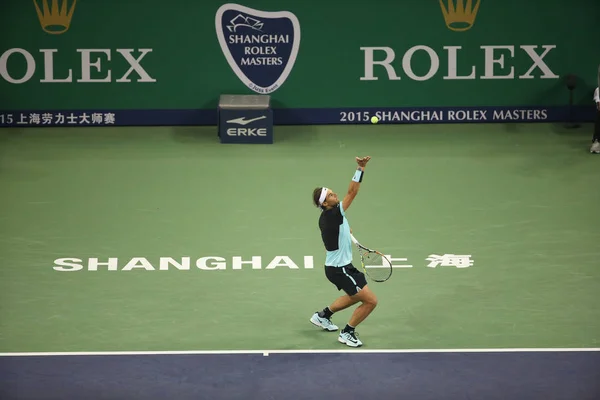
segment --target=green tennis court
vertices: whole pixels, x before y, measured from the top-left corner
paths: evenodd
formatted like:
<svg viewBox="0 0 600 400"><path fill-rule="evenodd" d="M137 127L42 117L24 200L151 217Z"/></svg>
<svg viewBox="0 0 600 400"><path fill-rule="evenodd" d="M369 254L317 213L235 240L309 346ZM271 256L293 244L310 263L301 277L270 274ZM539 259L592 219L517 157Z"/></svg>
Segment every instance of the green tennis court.
<svg viewBox="0 0 600 400"><path fill-rule="evenodd" d="M0 255L0 352L31 352L298 349L339 349L335 336L318 330L309 323L309 317L339 295L323 274L324 251L317 226L318 210L310 203L313 188L324 184L343 195L354 172L354 156L372 156L359 194L347 215L354 233L362 242L391 256L396 267L389 282L370 285L379 297L379 307L358 329L366 349L507 348L571 348L600 346L599 263L600 253L598 159L586 151L591 126L569 131L553 125L493 125L277 126L274 145L220 145L214 127L184 128L10 129L0 130ZM343 325L351 314L352 308L334 315L333 321Z"/></svg>

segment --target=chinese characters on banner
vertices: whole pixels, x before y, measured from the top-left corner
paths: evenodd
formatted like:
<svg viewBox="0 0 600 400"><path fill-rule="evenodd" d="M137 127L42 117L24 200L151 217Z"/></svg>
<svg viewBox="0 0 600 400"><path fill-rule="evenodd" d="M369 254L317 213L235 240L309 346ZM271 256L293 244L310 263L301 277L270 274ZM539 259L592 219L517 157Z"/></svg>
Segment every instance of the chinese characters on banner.
<svg viewBox="0 0 600 400"><path fill-rule="evenodd" d="M21 112L19 113L8 113L0 114L0 126L42 126L47 125L60 126L64 125L69 126L115 125L116 121L116 117L115 113L65 112L25 113Z"/></svg>

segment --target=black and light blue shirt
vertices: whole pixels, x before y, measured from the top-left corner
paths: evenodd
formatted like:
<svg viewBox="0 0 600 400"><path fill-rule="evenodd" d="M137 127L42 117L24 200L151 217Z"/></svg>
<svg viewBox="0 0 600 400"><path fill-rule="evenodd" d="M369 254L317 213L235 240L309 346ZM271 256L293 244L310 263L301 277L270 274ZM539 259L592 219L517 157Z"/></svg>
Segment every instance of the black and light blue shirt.
<svg viewBox="0 0 600 400"><path fill-rule="evenodd" d="M321 231L321 235L326 251L326 256L325 265L329 266L338 267L346 266L352 262L352 244L349 223L345 216L342 201L336 206L331 209L322 211L319 220L319 226Z"/></svg>

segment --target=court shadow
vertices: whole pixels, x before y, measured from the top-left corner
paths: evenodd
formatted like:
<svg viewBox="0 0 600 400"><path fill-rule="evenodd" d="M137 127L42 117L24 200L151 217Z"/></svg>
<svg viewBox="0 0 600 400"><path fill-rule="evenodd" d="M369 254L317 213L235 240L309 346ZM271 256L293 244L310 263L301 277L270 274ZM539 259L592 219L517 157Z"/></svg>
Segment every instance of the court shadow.
<svg viewBox="0 0 600 400"><path fill-rule="evenodd" d="M564 146L573 150L579 149L587 151L591 143L593 135L593 123L580 123L573 125L566 123L556 123L551 125L551 131L553 135L562 139Z"/></svg>
<svg viewBox="0 0 600 400"><path fill-rule="evenodd" d="M559 136L571 137L576 136L589 136L591 139L593 132L593 123L586 122L582 123L577 123L573 124L565 123L555 123L551 124L551 132Z"/></svg>
<svg viewBox="0 0 600 400"><path fill-rule="evenodd" d="M481 153L487 158L493 157L498 158L515 156L519 154L525 155L524 159L527 164L538 169L560 168L560 163L556 161L563 157L572 159L574 153L579 152L583 154L588 152L593 132L593 123L580 123L574 127L567 123L561 122L559 123L538 124L532 123L500 123L501 129L494 133L495 137L491 137L483 141L478 142L478 146L468 155L479 158ZM552 158L552 162L547 162L548 158ZM570 160L570 163L577 160Z"/></svg>
<svg viewBox="0 0 600 400"><path fill-rule="evenodd" d="M4 128L0 129L0 140L3 140L12 137L16 137L21 136L25 133L26 129L27 128L16 128L10 127L12 128Z"/></svg>
<svg viewBox="0 0 600 400"><path fill-rule="evenodd" d="M30 183L38 181L43 181L46 177L46 172L44 168L28 162L29 158L33 156L26 151L27 145L26 128L4 128L0 130L0 174L12 181L21 183L25 182ZM22 152L27 157L20 157L16 155ZM35 157L40 157L38 152Z"/></svg>
<svg viewBox="0 0 600 400"><path fill-rule="evenodd" d="M177 142L189 144L216 144L220 143L216 126L177 126L171 128L170 133L171 137Z"/></svg>
<svg viewBox="0 0 600 400"><path fill-rule="evenodd" d="M276 125L274 128L274 143L295 144L309 144L317 138L320 127L315 125Z"/></svg>
<svg viewBox="0 0 600 400"><path fill-rule="evenodd" d="M590 127L592 124L585 122L583 122L572 124L561 122L547 124L551 127L551 132L560 136L571 136L585 132L591 134ZM526 133L531 130L532 127L535 127L535 123L501 123L502 128L505 133Z"/></svg>
<svg viewBox="0 0 600 400"><path fill-rule="evenodd" d="M590 157L589 149L591 144L593 128L588 122L572 129L562 122L549 125L546 136L540 136L539 144L530 143L525 145L529 147L525 156L520 158L515 173L523 177L538 178L546 176L551 178L557 182L574 183L579 180L590 179L584 174L576 173L582 165L589 163Z"/></svg>
<svg viewBox="0 0 600 400"><path fill-rule="evenodd" d="M10 151L9 146L16 141L21 139L25 133L25 129L21 128L4 128L0 130L0 162L2 162L6 154ZM2 164L0 164L0 171L3 170Z"/></svg>
<svg viewBox="0 0 600 400"><path fill-rule="evenodd" d="M524 127L522 123L503 123L502 126L503 130L507 133L520 133L527 129Z"/></svg>
<svg viewBox="0 0 600 400"><path fill-rule="evenodd" d="M218 136L218 131L216 126L178 126L171 128L170 133L172 138L176 141L181 143L198 144L219 144L220 140ZM273 128L274 144L282 143L287 144L309 144L316 139L321 128L310 125L306 126L296 125L275 125Z"/></svg>
<svg viewBox="0 0 600 400"><path fill-rule="evenodd" d="M14 141L21 139L25 135L26 131L24 128L2 128L0 131L0 151L5 150L7 145Z"/></svg>

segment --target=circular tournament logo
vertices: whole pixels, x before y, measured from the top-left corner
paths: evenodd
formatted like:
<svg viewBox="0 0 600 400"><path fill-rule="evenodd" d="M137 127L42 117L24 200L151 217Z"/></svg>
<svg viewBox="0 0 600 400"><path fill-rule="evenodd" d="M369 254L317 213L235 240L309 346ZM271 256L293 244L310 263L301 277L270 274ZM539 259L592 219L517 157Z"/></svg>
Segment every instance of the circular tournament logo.
<svg viewBox="0 0 600 400"><path fill-rule="evenodd" d="M296 16L288 11L269 12L257 10L235 4L224 4L217 11L215 21L216 32L222 50L231 68L242 82L253 91L262 94L272 93L282 85L290 74L298 53L300 42L300 25Z"/></svg>

